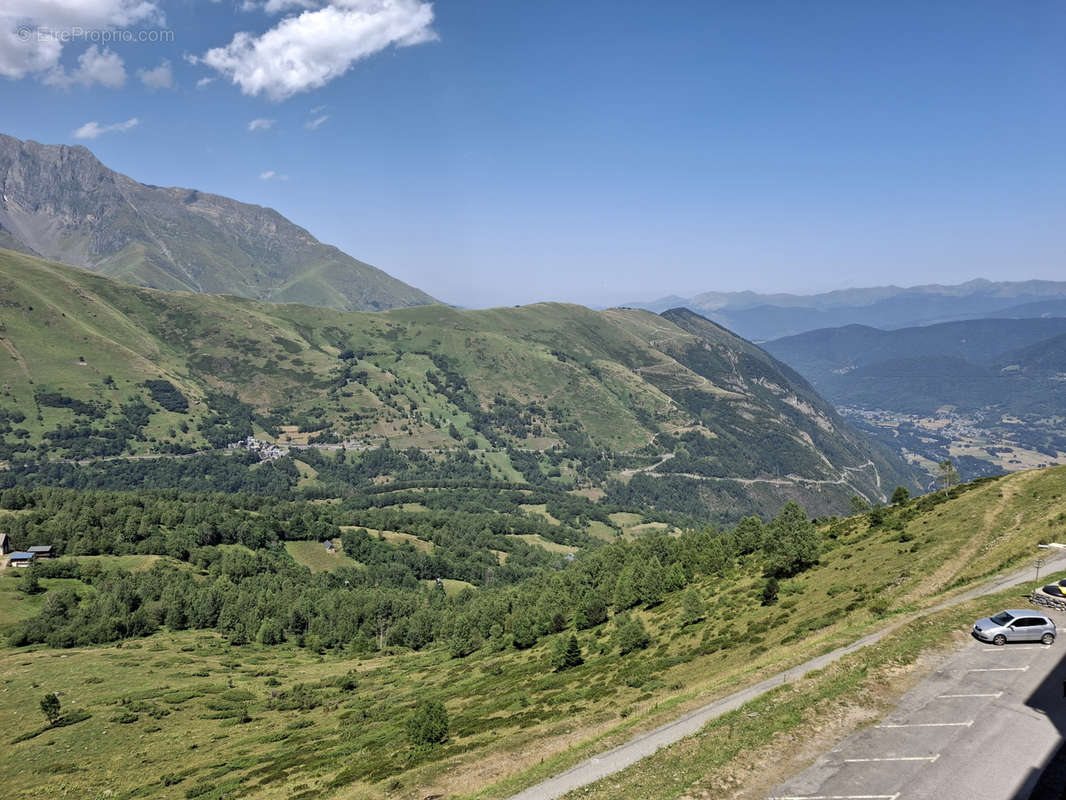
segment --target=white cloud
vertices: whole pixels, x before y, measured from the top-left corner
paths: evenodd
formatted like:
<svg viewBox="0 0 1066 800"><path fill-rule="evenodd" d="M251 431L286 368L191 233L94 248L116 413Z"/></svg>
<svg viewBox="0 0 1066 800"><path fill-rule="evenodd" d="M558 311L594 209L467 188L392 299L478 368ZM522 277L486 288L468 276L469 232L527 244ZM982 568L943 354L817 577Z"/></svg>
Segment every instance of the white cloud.
<svg viewBox="0 0 1066 800"><path fill-rule="evenodd" d="M94 121L84 124L73 132L74 138L85 139L94 139L105 133L116 132L125 132L137 126L140 121L136 118L132 118L123 122L115 123L107 125L102 125Z"/></svg>
<svg viewBox="0 0 1066 800"><path fill-rule="evenodd" d="M312 131L316 130L330 118L329 115L322 115L305 123L305 128Z"/></svg>
<svg viewBox="0 0 1066 800"><path fill-rule="evenodd" d="M248 130L252 132L262 130L269 130L275 123L274 119L257 118L248 123Z"/></svg>
<svg viewBox="0 0 1066 800"><path fill-rule="evenodd" d="M59 65L65 41L71 41L71 30L77 27L89 31L126 27L136 23L164 24L164 15L154 0L1 0L0 5L0 75L13 79L20 79L30 75L48 74L52 83L63 85L62 70L59 78L53 77ZM66 85L80 81L71 80Z"/></svg>
<svg viewBox="0 0 1066 800"><path fill-rule="evenodd" d="M77 84L88 87L97 84L110 88L120 88L125 84L126 78L125 66L121 57L110 49L100 50L97 45L92 45L77 59L78 67L69 73L60 66L55 67L42 78L44 83L62 88L68 88L72 85Z"/></svg>
<svg viewBox="0 0 1066 800"><path fill-rule="evenodd" d="M313 116L320 114L328 107L325 105L320 105L310 109L309 114Z"/></svg>
<svg viewBox="0 0 1066 800"><path fill-rule="evenodd" d="M274 14L293 8L311 9L316 7L314 0L268 0L263 6L263 10L269 14Z"/></svg>
<svg viewBox="0 0 1066 800"><path fill-rule="evenodd" d="M265 94L272 99L281 100L298 93L320 87L344 74L358 61L392 46L408 46L434 40L438 37L431 27L433 16L432 4L418 0L332 0L330 5L288 17L260 36L245 32L236 33L229 45L209 50L200 60L227 77L247 95Z"/></svg>
<svg viewBox="0 0 1066 800"><path fill-rule="evenodd" d="M280 174L273 170L268 170L260 173L259 178L264 181L279 180L283 181L288 179L287 175Z"/></svg>
<svg viewBox="0 0 1066 800"><path fill-rule="evenodd" d="M165 89L173 87L173 75L170 60L164 60L156 67L152 69L141 69L137 73L143 85L150 89Z"/></svg>
<svg viewBox="0 0 1066 800"><path fill-rule="evenodd" d="M196 83L196 88L201 89L209 85L215 81L215 78L211 77L204 77L199 79Z"/></svg>

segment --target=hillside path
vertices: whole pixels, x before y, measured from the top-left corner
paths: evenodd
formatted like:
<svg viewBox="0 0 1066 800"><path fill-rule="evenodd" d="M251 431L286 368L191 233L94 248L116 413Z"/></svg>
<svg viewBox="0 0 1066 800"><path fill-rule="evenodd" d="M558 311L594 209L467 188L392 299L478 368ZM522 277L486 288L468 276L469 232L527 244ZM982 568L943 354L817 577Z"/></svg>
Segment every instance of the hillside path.
<svg viewBox="0 0 1066 800"><path fill-rule="evenodd" d="M642 734L619 746L581 762L569 770L512 796L509 800L552 800L629 767L660 749L698 732L707 723L779 686L796 682L809 672L820 669L848 654L876 642L918 617L927 615L986 594L992 594L1032 580L1032 567L1028 566L1006 575L995 578L907 618L898 620L850 644L808 661L685 714L678 719ZM1047 573L1066 568L1066 551L1047 551L1044 568Z"/></svg>

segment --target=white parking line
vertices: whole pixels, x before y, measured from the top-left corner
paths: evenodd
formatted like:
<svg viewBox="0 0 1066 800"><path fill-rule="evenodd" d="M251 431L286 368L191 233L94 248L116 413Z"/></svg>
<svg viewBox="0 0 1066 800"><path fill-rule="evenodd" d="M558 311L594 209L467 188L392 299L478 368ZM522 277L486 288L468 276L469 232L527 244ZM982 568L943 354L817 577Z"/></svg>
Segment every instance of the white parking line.
<svg viewBox="0 0 1066 800"><path fill-rule="evenodd" d="M935 723L911 723L889 724L881 724L874 727L879 728L899 728L922 727L969 727L973 725L974 720L959 722Z"/></svg>
<svg viewBox="0 0 1066 800"><path fill-rule="evenodd" d="M982 648L981 652L994 652L999 653L1038 649L1044 649L1045 646L1041 645L1029 645L1031 646L997 647L988 647Z"/></svg>
<svg viewBox="0 0 1066 800"><path fill-rule="evenodd" d="M967 670L967 672L982 672L1005 671L1027 671L1030 667L1027 665L1022 667L1000 668L975 668Z"/></svg>
<svg viewBox="0 0 1066 800"><path fill-rule="evenodd" d="M972 698L998 698L1002 696L1003 692L990 693L955 694L938 695L936 699Z"/></svg>
<svg viewBox="0 0 1066 800"><path fill-rule="evenodd" d="M936 754L928 757L891 757L869 758L863 758L843 759L844 763L888 762L899 762L922 761L927 761L933 763L938 760L940 754Z"/></svg>
<svg viewBox="0 0 1066 800"><path fill-rule="evenodd" d="M899 793L888 795L822 795L778 796L767 798L767 800L897 800Z"/></svg>

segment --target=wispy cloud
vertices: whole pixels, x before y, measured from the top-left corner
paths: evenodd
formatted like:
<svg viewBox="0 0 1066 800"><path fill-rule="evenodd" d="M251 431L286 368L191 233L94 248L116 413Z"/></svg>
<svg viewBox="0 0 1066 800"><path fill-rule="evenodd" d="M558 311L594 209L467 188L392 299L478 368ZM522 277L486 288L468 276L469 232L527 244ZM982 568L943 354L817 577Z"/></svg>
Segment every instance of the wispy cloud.
<svg viewBox="0 0 1066 800"><path fill-rule="evenodd" d="M199 79L196 83L196 88L201 89L209 85L215 81L215 77L204 77Z"/></svg>
<svg viewBox="0 0 1066 800"><path fill-rule="evenodd" d="M305 123L305 128L312 131L316 130L327 121L330 119L329 115L322 115Z"/></svg>
<svg viewBox="0 0 1066 800"><path fill-rule="evenodd" d="M69 73L58 65L43 77L43 83L62 88L68 88L73 85L91 86L96 84L111 88L120 88L125 84L126 78L125 66L122 58L110 49L100 50L97 45L91 45L77 60L78 67Z"/></svg>
<svg viewBox="0 0 1066 800"><path fill-rule="evenodd" d="M94 139L106 133L117 132L126 132L140 124L138 118L132 118L123 122L102 125L95 121L87 122L73 132L74 138L85 139Z"/></svg>
<svg viewBox="0 0 1066 800"><path fill-rule="evenodd" d="M288 175L280 174L273 170L269 170L262 172L259 176L260 180L267 181L278 180L283 181L288 179Z"/></svg>
<svg viewBox="0 0 1066 800"><path fill-rule="evenodd" d="M172 88L174 84L171 63L169 60L164 60L156 67L152 69L140 69L137 74L143 85L150 89L163 89Z"/></svg>
<svg viewBox="0 0 1066 800"><path fill-rule="evenodd" d="M271 129L275 123L275 119L257 118L248 123L248 130L252 132Z"/></svg>
<svg viewBox="0 0 1066 800"><path fill-rule="evenodd" d="M391 46L409 46L438 39L431 26L434 18L431 3L415 0L331 0L329 5L285 18L273 28L258 36L247 32L238 32L228 45L207 51L199 60L228 78L247 95L265 94L273 100L283 100L295 94L320 87L346 73L355 63Z"/></svg>

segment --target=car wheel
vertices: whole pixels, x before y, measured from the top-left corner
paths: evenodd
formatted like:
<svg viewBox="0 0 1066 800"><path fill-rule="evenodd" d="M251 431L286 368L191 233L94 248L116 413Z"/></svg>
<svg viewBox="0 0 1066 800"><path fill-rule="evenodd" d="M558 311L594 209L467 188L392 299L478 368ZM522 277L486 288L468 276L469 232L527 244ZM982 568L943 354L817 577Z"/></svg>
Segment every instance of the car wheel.
<svg viewBox="0 0 1066 800"><path fill-rule="evenodd" d="M992 642L994 645L999 646L1005 645L1006 641L1006 637L1002 634L998 634L993 638Z"/></svg>
<svg viewBox="0 0 1066 800"><path fill-rule="evenodd" d="M1050 645L1054 643L1055 639L1055 635L1051 633L1046 633L1041 637L1041 642L1046 645Z"/></svg>

